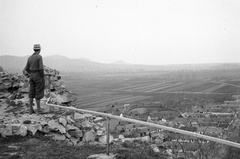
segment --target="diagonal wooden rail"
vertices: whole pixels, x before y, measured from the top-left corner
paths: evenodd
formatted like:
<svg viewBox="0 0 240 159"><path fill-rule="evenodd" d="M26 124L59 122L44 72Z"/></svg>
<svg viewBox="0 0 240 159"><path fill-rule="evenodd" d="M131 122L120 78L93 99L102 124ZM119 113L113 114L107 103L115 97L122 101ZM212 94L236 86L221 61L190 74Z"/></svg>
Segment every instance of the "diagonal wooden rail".
<svg viewBox="0 0 240 159"><path fill-rule="evenodd" d="M110 117L111 118L114 119L121 120L134 123L140 124L157 128L170 131L173 132L191 136L198 138L206 139L207 140L212 141L226 145L231 146L238 148L240 148L240 143L238 143L222 139L209 136L200 134L193 132L188 131L170 127L162 125L154 124L155 123L146 122L129 118L122 117L110 114L104 113L88 110L75 108L73 107L69 107L57 105L49 103L50 97L45 104L51 107L57 107L59 108L72 110L82 112L96 115L100 116L107 117L109 122ZM107 125L107 135L109 135L109 131L108 129L109 125ZM108 153L108 142L107 144L107 155ZM107 141L108 139L110 137L107 137Z"/></svg>

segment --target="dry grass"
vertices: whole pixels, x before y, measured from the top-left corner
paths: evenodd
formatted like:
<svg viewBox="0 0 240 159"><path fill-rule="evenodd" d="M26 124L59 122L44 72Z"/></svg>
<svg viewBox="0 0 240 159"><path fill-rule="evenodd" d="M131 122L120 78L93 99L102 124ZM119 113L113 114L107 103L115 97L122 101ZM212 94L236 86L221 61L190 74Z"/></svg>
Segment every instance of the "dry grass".
<svg viewBox="0 0 240 159"><path fill-rule="evenodd" d="M36 136L33 138L29 136L24 138L15 136L15 137L8 138L2 139L4 138L0 138L0 158L13 159L21 158L22 159L64 159L68 158L75 159L83 159L89 156L89 155L101 153L105 153L106 149L105 147L92 146L88 145L82 146L71 146L67 145L67 143L63 141L55 141L45 137L41 136Z"/></svg>
<svg viewBox="0 0 240 159"><path fill-rule="evenodd" d="M106 147L98 146L94 146L85 144L84 146L69 146L66 142L62 141L55 141L48 138L42 135L37 134L33 138L32 136L22 137L17 136L4 138L0 138L0 159L69 159L67 158L76 159L84 159L93 154L106 153ZM119 159L158 159L165 158L163 154L158 153L158 154L154 153L148 145L148 144L140 142L136 142L132 143L125 143L117 145L112 143L110 146L110 153L117 154L116 158Z"/></svg>

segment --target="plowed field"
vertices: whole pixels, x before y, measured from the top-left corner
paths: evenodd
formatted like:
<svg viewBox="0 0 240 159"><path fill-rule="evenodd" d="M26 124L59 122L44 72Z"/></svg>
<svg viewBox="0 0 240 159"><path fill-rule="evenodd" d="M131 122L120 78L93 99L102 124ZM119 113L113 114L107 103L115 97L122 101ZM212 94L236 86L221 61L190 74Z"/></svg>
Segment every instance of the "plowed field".
<svg viewBox="0 0 240 159"><path fill-rule="evenodd" d="M96 79L86 80L76 76L76 78L64 79L64 83L68 89L74 92L78 93L77 106L80 108L96 110L100 108L108 106L108 105L118 103L118 104L135 103L153 102L158 101L164 99L160 97L164 95L171 96L166 100L175 100L171 99L182 94L199 96L200 94L204 95L213 94L211 95L219 94L240 93L240 88L236 88L232 86L226 82L224 83L212 81L173 81L145 79L129 80L119 78L114 78L114 80L106 79Z"/></svg>

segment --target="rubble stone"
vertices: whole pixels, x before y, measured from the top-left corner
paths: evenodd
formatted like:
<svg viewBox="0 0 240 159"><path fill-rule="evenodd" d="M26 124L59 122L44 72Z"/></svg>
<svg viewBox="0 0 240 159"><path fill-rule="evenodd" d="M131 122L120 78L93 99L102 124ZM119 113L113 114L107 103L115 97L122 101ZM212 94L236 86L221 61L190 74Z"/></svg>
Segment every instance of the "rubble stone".
<svg viewBox="0 0 240 159"><path fill-rule="evenodd" d="M7 98L11 101L22 98L22 93L26 93L25 94L29 92L29 82L28 84L29 77L27 74L25 75L12 74L4 72L0 72L0 90L3 92L7 92L11 90L17 90L17 92L12 93L5 96L1 94L0 95L1 98ZM50 94L52 98L53 101L55 97L56 99L57 97L57 103L59 104L63 104L67 103L70 104L75 102L77 98L76 99L76 94L74 94L68 91L63 84L63 80L62 82L61 77L59 74L59 71L57 71L48 67L44 66L44 69L45 75L51 75L50 76L51 86L51 90ZM48 86L48 77L46 76L45 79L45 85Z"/></svg>
<svg viewBox="0 0 240 159"><path fill-rule="evenodd" d="M65 119L67 119L67 123L72 124L70 123L75 123L75 122L70 116L66 116L68 117Z"/></svg>
<svg viewBox="0 0 240 159"><path fill-rule="evenodd" d="M63 104L71 102L70 101L68 96L69 94L65 92L66 93L61 94L51 93L51 95L54 99L55 97L55 104Z"/></svg>
<svg viewBox="0 0 240 159"><path fill-rule="evenodd" d="M87 113L83 115L87 118L93 117L93 115L91 114L87 114Z"/></svg>
<svg viewBox="0 0 240 159"><path fill-rule="evenodd" d="M67 132L73 137L78 138L79 138L83 137L83 133L82 130L78 130L80 129L76 130L71 130Z"/></svg>
<svg viewBox="0 0 240 159"><path fill-rule="evenodd" d="M96 117L94 120L94 122L98 122L104 120L104 118L100 117Z"/></svg>
<svg viewBox="0 0 240 159"><path fill-rule="evenodd" d="M82 121L82 127L85 128L92 128L93 126L94 125L87 120L86 119L83 123Z"/></svg>
<svg viewBox="0 0 240 159"><path fill-rule="evenodd" d="M45 127L43 127L41 131L41 132L46 133L46 134L50 132L49 128Z"/></svg>
<svg viewBox="0 0 240 159"><path fill-rule="evenodd" d="M151 144L150 146L153 150L153 151L157 153L160 152L160 151L156 144Z"/></svg>
<svg viewBox="0 0 240 159"><path fill-rule="evenodd" d="M104 136L99 137L99 142L103 144L107 144L107 135L102 135ZM110 133L109 135L109 143L112 143L114 139L112 135Z"/></svg>
<svg viewBox="0 0 240 159"><path fill-rule="evenodd" d="M75 126L67 124L66 127L67 130L79 130L79 128Z"/></svg>
<svg viewBox="0 0 240 159"><path fill-rule="evenodd" d="M141 138L142 142L150 142L151 140L149 136L145 136Z"/></svg>
<svg viewBox="0 0 240 159"><path fill-rule="evenodd" d="M27 127L25 125L21 125L17 132L14 134L18 135L25 136L27 135Z"/></svg>
<svg viewBox="0 0 240 159"><path fill-rule="evenodd" d="M63 126L66 126L67 122L65 118L61 117L59 119L59 123L63 124Z"/></svg>
<svg viewBox="0 0 240 159"><path fill-rule="evenodd" d="M77 113L74 113L74 120L83 119L85 119L85 115Z"/></svg>
<svg viewBox="0 0 240 159"><path fill-rule="evenodd" d="M27 125L27 129L33 134L31 135L35 135L35 134L38 130L41 131L42 131L42 126L39 124L30 124L32 125Z"/></svg>
<svg viewBox="0 0 240 159"><path fill-rule="evenodd" d="M13 135L12 130L12 126L13 125L9 124L4 128L3 128L1 132L1 135L4 139L6 136L10 136Z"/></svg>
<svg viewBox="0 0 240 159"><path fill-rule="evenodd" d="M92 130L91 130L87 132L86 133L84 136L84 141L86 142L95 141L96 137L96 135L94 131Z"/></svg>
<svg viewBox="0 0 240 159"><path fill-rule="evenodd" d="M133 142L133 139L131 138L124 138L120 140L123 142L127 142L125 141Z"/></svg>
<svg viewBox="0 0 240 159"><path fill-rule="evenodd" d="M101 129L99 127L96 133L98 136L101 136L105 134L103 130L99 130ZM96 126L95 128L97 129Z"/></svg>
<svg viewBox="0 0 240 159"><path fill-rule="evenodd" d="M20 129L21 125L22 124L12 124L12 133L14 134L15 133Z"/></svg>
<svg viewBox="0 0 240 159"><path fill-rule="evenodd" d="M79 141L81 142L78 142L77 146L84 146L84 142L83 141Z"/></svg>
<svg viewBox="0 0 240 159"><path fill-rule="evenodd" d="M67 131L66 136L66 137L70 139L71 137L71 136Z"/></svg>
<svg viewBox="0 0 240 159"><path fill-rule="evenodd" d="M117 155L113 155L111 152L109 155L103 154L98 154L92 155L86 158L89 159L115 159L115 156Z"/></svg>
<svg viewBox="0 0 240 159"><path fill-rule="evenodd" d="M59 134L54 134L54 135L53 139L56 140L65 140L66 139L65 135Z"/></svg>
<svg viewBox="0 0 240 159"><path fill-rule="evenodd" d="M73 144L74 146L77 145L77 144L79 140L79 139L72 137L71 136L70 140Z"/></svg>
<svg viewBox="0 0 240 159"><path fill-rule="evenodd" d="M125 138L124 135L120 134L118 138L121 139Z"/></svg>
<svg viewBox="0 0 240 159"><path fill-rule="evenodd" d="M61 125L57 122L54 120L50 120L48 123L48 125L51 130L58 131L58 130L62 133L66 133L66 131L65 127Z"/></svg>
<svg viewBox="0 0 240 159"><path fill-rule="evenodd" d="M49 128L56 131L58 130L59 124L53 120L50 120L48 123Z"/></svg>
<svg viewBox="0 0 240 159"><path fill-rule="evenodd" d="M66 131L65 127L59 124L58 125L58 130L61 131L59 132L63 134L67 132Z"/></svg>
<svg viewBox="0 0 240 159"><path fill-rule="evenodd" d="M44 119L44 121L41 121L40 124L41 125L43 126L48 125L48 121L47 123Z"/></svg>
<svg viewBox="0 0 240 159"><path fill-rule="evenodd" d="M53 118L54 114L45 114L44 117L47 118Z"/></svg>

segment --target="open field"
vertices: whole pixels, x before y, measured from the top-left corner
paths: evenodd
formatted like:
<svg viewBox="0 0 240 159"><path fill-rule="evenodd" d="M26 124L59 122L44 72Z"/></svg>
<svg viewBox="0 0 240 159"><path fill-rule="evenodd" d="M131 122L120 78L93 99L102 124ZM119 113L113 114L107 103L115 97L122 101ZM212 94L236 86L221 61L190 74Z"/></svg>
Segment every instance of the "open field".
<svg viewBox="0 0 240 159"><path fill-rule="evenodd" d="M137 101L144 100L152 97L150 96L141 96L123 95L101 95L97 96L93 96L90 98L86 97L86 98L79 97L81 98L77 101L77 105L78 105L82 108L91 108L102 107L106 106L110 104L119 103L131 103Z"/></svg>
<svg viewBox="0 0 240 159"><path fill-rule="evenodd" d="M95 75L97 76L91 75L90 77L84 76L80 76L76 75L68 76L63 77L64 83L68 89L78 94L77 107L85 109L97 110L100 108L106 107L110 105L122 105L127 103L131 104L146 105L152 105L148 103L160 102L162 106L163 105L169 107L179 109L185 109L191 105L200 105L204 103L221 102L225 100L231 100L231 95L236 94L240 94L240 88L238 85L240 81L236 80L233 81L229 80L182 80L160 78L156 76L151 75L150 77L145 73L143 77L139 76L137 78L131 75L128 76L125 74L103 76ZM188 100L187 104L185 104L184 108L180 108L178 103L182 101L186 101L187 98Z"/></svg>

